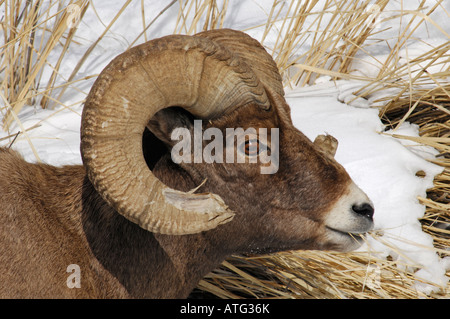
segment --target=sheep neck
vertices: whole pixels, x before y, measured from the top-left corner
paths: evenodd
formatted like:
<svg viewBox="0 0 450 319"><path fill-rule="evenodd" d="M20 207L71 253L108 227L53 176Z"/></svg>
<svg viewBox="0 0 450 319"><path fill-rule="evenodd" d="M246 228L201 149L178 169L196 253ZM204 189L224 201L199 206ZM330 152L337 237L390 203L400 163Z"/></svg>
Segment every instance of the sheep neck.
<svg viewBox="0 0 450 319"><path fill-rule="evenodd" d="M231 253L222 243L218 243L214 231L194 235L172 236L151 233L130 222L109 207L100 197L86 177L83 188L83 206L90 208L83 210L83 229L90 248L96 259L104 269L120 282L131 297L149 297L186 298L201 278L220 264Z"/></svg>

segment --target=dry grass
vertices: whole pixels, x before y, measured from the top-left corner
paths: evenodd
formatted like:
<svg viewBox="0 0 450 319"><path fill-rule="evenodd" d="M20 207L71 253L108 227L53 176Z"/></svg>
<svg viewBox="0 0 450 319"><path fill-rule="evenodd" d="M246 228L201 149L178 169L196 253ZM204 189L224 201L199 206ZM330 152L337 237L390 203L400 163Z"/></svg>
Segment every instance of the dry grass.
<svg viewBox="0 0 450 319"><path fill-rule="evenodd" d="M41 106L46 107L53 90L59 67L72 41L76 28L68 28L72 22L73 16L60 1L50 1L46 3L42 1L25 1L2 1L5 9L5 15L2 22L4 41L0 56L1 60L0 69L2 73L2 85L0 89L4 97L6 110L1 110L4 115L3 123L7 129L13 118L12 110L17 115L25 104L33 104L33 100L39 95L41 99ZM74 5L80 8L80 17L81 19L88 4L88 0L70 1L67 5ZM40 90L42 74L47 68L51 69L51 76L44 90ZM60 57L55 65L48 64L47 59L54 50L59 50Z"/></svg>
<svg viewBox="0 0 450 319"><path fill-rule="evenodd" d="M274 30L278 36L273 48L273 54L287 85L303 85L313 83L318 74L338 75L342 76L348 73L352 60L357 52L362 49L363 44L371 33L372 29L368 19L374 19L373 14L366 9L371 1L365 1L361 3L357 1L342 1L326 0L324 6L319 9L318 0L310 1L292 1L289 5L287 15L280 17L284 3L276 3L273 7L265 28L265 35ZM382 11L389 0L380 0L372 4ZM310 49L300 54L296 52L300 46L304 46L307 42ZM296 71L287 72L293 66L297 67Z"/></svg>
<svg viewBox="0 0 450 319"><path fill-rule="evenodd" d="M417 142L436 148L440 153L435 162L445 168L444 172L435 178L434 186L420 202L426 206L426 213L422 220L423 230L433 236L436 253L449 257L450 231L444 228L450 224L450 87L448 83L450 59L450 41L429 48L427 52L416 57L408 57L408 45L415 37L414 31L422 24L440 31L450 40L444 30L429 17L434 10L444 10L439 0L425 6L425 1L418 1L417 10L392 12L378 15L376 10L367 10L370 3L383 12L389 0L368 1L323 0L324 7L319 7L319 0L304 1L275 1L267 16L267 22L259 27L264 29L263 43L276 60L286 87L311 84L320 76L328 76L332 79L353 79L366 83L354 96L365 98L376 96L382 92L390 92L389 96L379 97L380 117L389 127L395 128L406 120L420 125L420 137ZM59 69L66 53L74 43L77 28L69 28L70 14L65 8L69 4L77 4L82 18L89 5L95 11L95 2L88 1L34 0L0 0L6 12L1 22L5 43L0 49L0 74L2 82L0 89L1 111L5 131L13 121L21 125L16 115L24 106L39 104L43 107L59 104L64 106L64 90L85 79L74 80L78 71L96 46L131 2L137 1L141 4L136 16L142 19L142 32L130 45L147 39L154 22L164 15L165 11L175 5L180 7L173 33L193 34L200 31L224 26L230 1L198 0L181 0L168 2L166 7L149 22L145 22L145 0L126 0L99 38L88 49L64 84L58 86ZM445 287L438 293L426 297L414 289L415 278L411 268L389 259L376 259L368 253L341 253L310 251L280 253L268 256L233 256L200 282L196 294L226 298L431 298L450 297L450 287ZM393 40L380 38L383 30L377 23L400 17L403 27ZM389 41L391 51L384 61L379 61L368 53L369 46ZM376 75L359 74L352 67L365 55L378 70ZM47 57L56 51L61 56L56 64L49 64ZM41 83L43 72L51 73L49 82ZM22 134L33 128L21 127ZM297 52L299 45L309 49ZM374 275L382 280L372 281Z"/></svg>

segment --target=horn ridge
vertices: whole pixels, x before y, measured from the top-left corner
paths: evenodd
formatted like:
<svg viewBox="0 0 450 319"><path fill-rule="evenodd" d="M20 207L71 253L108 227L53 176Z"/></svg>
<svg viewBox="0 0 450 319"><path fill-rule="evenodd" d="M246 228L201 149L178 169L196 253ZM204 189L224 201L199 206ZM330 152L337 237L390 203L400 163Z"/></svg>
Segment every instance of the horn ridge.
<svg viewBox="0 0 450 319"><path fill-rule="evenodd" d="M179 192L168 187L158 180L148 168L142 153L142 135L146 125L156 112L169 106L181 106L196 116L207 118L217 117L235 108L253 101L263 105L269 103L263 85L245 62L222 45L201 37L174 35L157 39L135 47L113 59L101 73L94 84L87 98L83 112L81 130L81 152L88 176L93 185L106 201L121 214L131 221L152 232L175 235L190 234L212 229L223 223L230 221L234 215L220 197L214 194L194 194Z"/></svg>

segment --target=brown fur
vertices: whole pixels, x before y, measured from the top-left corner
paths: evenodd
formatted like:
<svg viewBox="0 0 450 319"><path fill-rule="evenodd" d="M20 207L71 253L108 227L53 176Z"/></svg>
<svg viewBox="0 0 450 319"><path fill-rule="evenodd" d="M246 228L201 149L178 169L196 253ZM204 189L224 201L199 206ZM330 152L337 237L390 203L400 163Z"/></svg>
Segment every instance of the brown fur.
<svg viewBox="0 0 450 319"><path fill-rule="evenodd" d="M326 238L323 220L332 205L343 193L350 180L344 169L329 156L320 150L292 125L285 102L274 99L270 112L261 112L256 105L250 104L230 114L205 125L224 129L228 127L278 127L280 131L280 168L274 175L260 175L259 164L173 164L168 154L162 156L153 169L154 174L170 187L186 191L207 180L200 190L219 194L236 214L233 220L210 231L194 235L170 236L150 233L125 219L106 204L90 183L82 166L53 167L48 165L27 163L11 150L0 149L0 297L65 298L169 298L186 297L202 277L216 267L228 256L234 253L264 253L292 249L342 249ZM66 267L71 264L79 264L81 272L81 288L68 288Z"/></svg>

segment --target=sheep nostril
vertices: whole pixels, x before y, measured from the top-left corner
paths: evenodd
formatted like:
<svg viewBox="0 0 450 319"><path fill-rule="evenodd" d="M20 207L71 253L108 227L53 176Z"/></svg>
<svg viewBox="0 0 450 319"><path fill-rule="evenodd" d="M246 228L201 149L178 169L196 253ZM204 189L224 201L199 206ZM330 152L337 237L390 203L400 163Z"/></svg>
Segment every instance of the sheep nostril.
<svg viewBox="0 0 450 319"><path fill-rule="evenodd" d="M357 213L356 214L364 216L370 219L371 220L373 219L374 209L372 205L367 203L365 203L361 205L353 205L352 208L353 212Z"/></svg>

